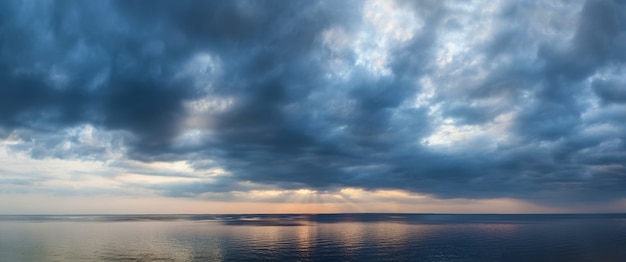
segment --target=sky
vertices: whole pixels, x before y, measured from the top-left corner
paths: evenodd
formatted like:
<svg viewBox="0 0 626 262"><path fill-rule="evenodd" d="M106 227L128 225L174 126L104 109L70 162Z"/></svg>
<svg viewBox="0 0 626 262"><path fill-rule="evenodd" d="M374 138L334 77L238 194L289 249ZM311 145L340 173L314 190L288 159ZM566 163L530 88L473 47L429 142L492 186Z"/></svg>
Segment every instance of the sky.
<svg viewBox="0 0 626 262"><path fill-rule="evenodd" d="M473 1L402 0L251 1L84 1L8 0L0 2L0 214L68 213L308 213L353 212L500 213L626 212L626 1L619 0Z"/></svg>

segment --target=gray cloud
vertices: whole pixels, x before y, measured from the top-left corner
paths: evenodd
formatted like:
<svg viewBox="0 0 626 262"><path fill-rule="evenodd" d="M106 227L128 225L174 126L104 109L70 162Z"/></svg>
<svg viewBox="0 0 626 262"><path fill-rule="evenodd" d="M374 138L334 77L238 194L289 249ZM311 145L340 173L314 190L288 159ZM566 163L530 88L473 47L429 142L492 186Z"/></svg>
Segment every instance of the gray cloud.
<svg viewBox="0 0 626 262"><path fill-rule="evenodd" d="M240 183L251 182L261 188L335 190L339 188L400 189L448 198L478 198L509 197L544 202L592 201L624 198L626 151L624 118L626 95L623 76L626 45L626 6L621 1L591 0L584 2L515 2L489 8L490 2L473 6L455 1L405 1L374 3L359 1L238 1L216 2L192 1L153 1L149 4L137 1L72 1L41 3L5 0L0 11L0 137L22 141L11 149L28 152L34 158L68 158L106 161L117 148L125 158L147 162L187 161L196 172L220 167L230 174L217 181L148 186L170 196L189 196L255 189ZM82 127L92 127L103 138L90 144L67 132Z"/></svg>

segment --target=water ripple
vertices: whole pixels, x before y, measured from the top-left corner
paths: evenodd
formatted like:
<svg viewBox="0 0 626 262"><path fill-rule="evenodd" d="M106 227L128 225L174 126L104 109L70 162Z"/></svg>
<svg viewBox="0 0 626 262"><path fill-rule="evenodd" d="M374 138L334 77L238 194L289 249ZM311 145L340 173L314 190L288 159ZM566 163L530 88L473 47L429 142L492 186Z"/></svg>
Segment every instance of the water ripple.
<svg viewBox="0 0 626 262"><path fill-rule="evenodd" d="M0 216L0 253L5 261L388 261L626 261L626 215L436 215L414 214L333 214L329 215L121 215L99 216Z"/></svg>

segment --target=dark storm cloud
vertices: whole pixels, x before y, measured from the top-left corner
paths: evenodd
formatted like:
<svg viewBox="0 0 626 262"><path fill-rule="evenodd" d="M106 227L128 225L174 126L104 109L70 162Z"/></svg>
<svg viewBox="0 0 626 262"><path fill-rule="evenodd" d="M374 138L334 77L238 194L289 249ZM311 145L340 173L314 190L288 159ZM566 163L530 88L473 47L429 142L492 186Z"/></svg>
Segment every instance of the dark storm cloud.
<svg viewBox="0 0 626 262"><path fill-rule="evenodd" d="M538 51L539 58L543 60L545 68L538 84L538 88L534 92L537 102L531 105L520 118L519 127L522 132L528 134L530 138L536 138L554 140L574 134L584 124L580 116L586 108L585 101L581 101L581 96L587 96L588 84L584 80L605 67L613 66L624 62L623 41L619 41L623 36L626 26L620 19L624 13L624 4L608 1L587 1L583 6L575 33L569 47L564 50L556 50L545 43ZM596 84L593 88L600 97L606 100L606 90ZM620 97L610 97L612 101Z"/></svg>
<svg viewBox="0 0 626 262"><path fill-rule="evenodd" d="M186 160L198 173L211 168L223 168L229 175L209 182L180 183L151 187L170 196L191 196L214 192L246 191L256 189L245 181L264 188L332 190L346 186L368 189L401 189L445 198L464 197L474 198L511 197L542 201L593 200L625 197L621 190L626 183L625 167L626 155L624 114L626 98L623 62L626 58L626 5L620 1L592 0L582 3L508 2L494 8L468 7L454 1L397 1L394 9L417 19L393 22L402 15L363 1L150 1L70 1L41 3L5 0L0 9L0 137L23 141L11 148L28 152L34 157L108 159L112 148L122 150L126 157L147 162ZM79 137L91 125L102 138L89 144Z"/></svg>
<svg viewBox="0 0 626 262"><path fill-rule="evenodd" d="M615 103L622 104L626 103L626 83L622 82L597 80L592 82L593 90L598 97L602 99L603 102L608 103Z"/></svg>

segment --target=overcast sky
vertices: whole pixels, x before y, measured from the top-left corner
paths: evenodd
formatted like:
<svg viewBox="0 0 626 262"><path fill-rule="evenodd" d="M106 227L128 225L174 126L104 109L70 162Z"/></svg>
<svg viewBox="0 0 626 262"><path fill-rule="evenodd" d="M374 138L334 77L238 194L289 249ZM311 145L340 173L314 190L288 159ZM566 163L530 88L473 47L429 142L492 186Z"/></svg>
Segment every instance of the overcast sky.
<svg viewBox="0 0 626 262"><path fill-rule="evenodd" d="M620 0L474 1L118 1L8 1L0 1L0 210L4 213L66 213L153 212L162 213L335 212L610 212L626 210L626 3Z"/></svg>

